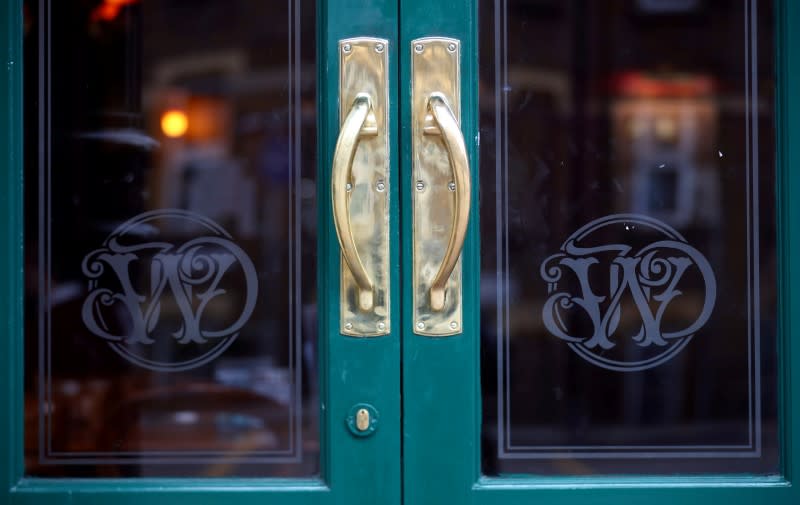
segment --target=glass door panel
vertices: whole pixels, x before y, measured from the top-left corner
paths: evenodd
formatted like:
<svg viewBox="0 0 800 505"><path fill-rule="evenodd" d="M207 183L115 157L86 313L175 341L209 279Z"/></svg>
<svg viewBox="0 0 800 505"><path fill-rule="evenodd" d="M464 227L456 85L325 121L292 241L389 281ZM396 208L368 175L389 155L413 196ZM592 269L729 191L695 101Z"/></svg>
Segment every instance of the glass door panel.
<svg viewBox="0 0 800 505"><path fill-rule="evenodd" d="M10 148L3 155L8 233L4 234L9 263L4 276L10 338L1 368L9 372L8 389L0 395L8 439L20 443L0 452L2 497L25 503L196 503L224 501L285 504L378 502L400 504L400 336L386 322L378 335L360 339L340 332L340 256L331 209L331 166L340 120L338 75L342 39L363 36L384 40L379 52L386 63L381 137L387 146L396 146L397 2L221 1L150 0L61 2L13 0L0 14L3 52L25 65L10 65L4 92ZM392 268L381 296L399 313L398 257L397 206L396 151L390 147L379 191L384 195ZM354 145L354 158L370 160ZM362 431L361 410L371 414Z"/></svg>
<svg viewBox="0 0 800 505"><path fill-rule="evenodd" d="M483 401L483 472L488 475L528 473L539 475L777 473L778 465L776 225L774 4L770 2L545 2L481 2L482 86L481 147L481 378Z"/></svg>
<svg viewBox="0 0 800 505"><path fill-rule="evenodd" d="M312 476L319 472L316 144L316 16L314 2L268 3L240 0L233 2L27 2L29 57L40 64L27 66L26 90L39 93L27 102L26 171L26 474L33 476Z"/></svg>

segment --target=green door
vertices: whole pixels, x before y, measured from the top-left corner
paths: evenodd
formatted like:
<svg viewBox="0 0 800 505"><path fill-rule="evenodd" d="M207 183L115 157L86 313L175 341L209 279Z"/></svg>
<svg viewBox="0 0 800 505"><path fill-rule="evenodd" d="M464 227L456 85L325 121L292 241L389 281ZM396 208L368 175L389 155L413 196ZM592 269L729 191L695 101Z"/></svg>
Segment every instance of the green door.
<svg viewBox="0 0 800 505"><path fill-rule="evenodd" d="M575 1L485 0L454 9L449 3L401 2L401 47L422 36L441 35L462 39L462 127L470 155L473 206L462 259L463 333L434 339L416 334L411 293L415 273L405 260L403 351L403 486L405 503L521 504L526 503L797 503L798 410L797 293L798 216L797 121L798 8L794 2L743 1ZM403 201L403 240L416 234L414 188ZM414 85L412 52L401 53L401 85ZM412 180L418 154L403 149L401 179ZM401 128L401 145L410 146L412 131ZM404 241L403 258L413 256L415 244Z"/></svg>
<svg viewBox="0 0 800 505"><path fill-rule="evenodd" d="M337 40L362 34L397 41L397 5L389 2L127 1L10 1L2 6L3 98L3 282L9 296L2 299L8 338L2 338L2 503L401 503L400 325L378 337L354 338L339 332L339 251L330 210L330 161L339 128ZM400 314L398 251L390 253L392 266L384 308ZM391 52L386 83L396 93L396 52ZM395 145L397 123L383 120L381 135ZM391 171L388 202L397 210L396 171ZM398 219L388 223L397 245Z"/></svg>
<svg viewBox="0 0 800 505"><path fill-rule="evenodd" d="M0 97L2 288L0 316L7 330L0 342L0 503L275 503L386 504L617 503L797 503L800 358L797 348L800 273L792 260L800 251L798 148L800 60L800 7L787 0L498 0L418 1L97 0L74 2L11 0L0 15L5 70Z"/></svg>

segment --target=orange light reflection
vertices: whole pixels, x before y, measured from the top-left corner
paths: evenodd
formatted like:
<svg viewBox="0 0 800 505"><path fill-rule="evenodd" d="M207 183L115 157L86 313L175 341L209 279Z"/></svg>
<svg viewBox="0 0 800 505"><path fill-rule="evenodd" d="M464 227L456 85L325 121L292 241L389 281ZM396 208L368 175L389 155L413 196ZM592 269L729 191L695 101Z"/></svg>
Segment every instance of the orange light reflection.
<svg viewBox="0 0 800 505"><path fill-rule="evenodd" d="M188 127L188 119L187 115L184 111L176 110L168 110L161 116L161 129L166 136L172 138L179 138L186 134Z"/></svg>
<svg viewBox="0 0 800 505"><path fill-rule="evenodd" d="M104 21L108 22L113 21L117 17L124 6L130 5L139 2L139 0L103 0L101 4L94 9L91 14L91 19L93 22Z"/></svg>

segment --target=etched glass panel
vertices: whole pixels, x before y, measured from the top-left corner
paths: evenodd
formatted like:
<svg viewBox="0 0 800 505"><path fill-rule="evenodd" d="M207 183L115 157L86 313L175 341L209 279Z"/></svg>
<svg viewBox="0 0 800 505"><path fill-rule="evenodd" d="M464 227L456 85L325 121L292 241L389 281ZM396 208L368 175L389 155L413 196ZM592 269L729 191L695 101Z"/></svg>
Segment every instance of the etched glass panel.
<svg viewBox="0 0 800 505"><path fill-rule="evenodd" d="M153 0L58 2L25 2L26 288L26 474L37 476L306 476L318 473L319 437L317 396L315 6L313 1L266 2L251 0Z"/></svg>
<svg viewBox="0 0 800 505"><path fill-rule="evenodd" d="M776 332L775 82L773 2L760 0L682 1L496 0L481 2L481 311L484 473L559 475L634 473L642 474L773 473L778 471Z"/></svg>

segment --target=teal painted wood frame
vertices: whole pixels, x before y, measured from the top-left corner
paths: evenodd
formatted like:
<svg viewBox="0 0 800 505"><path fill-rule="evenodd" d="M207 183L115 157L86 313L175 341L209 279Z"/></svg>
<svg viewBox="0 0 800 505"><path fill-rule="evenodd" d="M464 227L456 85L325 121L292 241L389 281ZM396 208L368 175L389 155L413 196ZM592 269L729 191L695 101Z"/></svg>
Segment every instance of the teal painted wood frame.
<svg viewBox="0 0 800 505"><path fill-rule="evenodd" d="M355 339L338 335L339 267L338 245L333 232L329 202L330 160L338 129L338 39L362 34L390 38L391 93L396 93L397 4L389 1L318 0L318 64L319 159L318 182L320 234L318 238L319 273L318 290L320 309L321 444L322 449L320 478L296 479L37 479L24 477L23 442L23 259L22 62L22 0L7 0L0 8L0 51L3 55L4 74L0 80L0 206L0 320L5 326L0 341L0 503L43 505L66 503L93 504L107 503L200 504L212 503L297 505L346 503L355 504L400 504L400 329L385 338ZM381 412L380 424L374 436L364 438L352 437L345 426L345 415L356 402L370 402ZM392 240L398 240L397 151L392 152ZM392 286L399 286L399 256L396 250L392 258ZM393 100L391 111L391 145L396 145L397 108ZM393 294L393 313L399 313L399 291Z"/></svg>
<svg viewBox="0 0 800 505"><path fill-rule="evenodd" d="M471 484L478 478L480 406L479 331L479 247L478 122L479 118L478 97L477 0L462 0L458 3L423 0L400 0L400 61L401 155L401 190L403 249L403 379L403 427L404 503L416 505L449 503L462 505L472 502ZM472 179L470 221L462 255L463 333L455 336L439 338L416 335L413 330L412 270L411 263L413 229L411 146L411 118L410 107L412 39L430 36L452 37L461 41L461 127L467 147Z"/></svg>
<svg viewBox="0 0 800 505"><path fill-rule="evenodd" d="M346 492L333 503L396 504L401 503L401 474L400 329L395 315L390 335L371 338L353 338L339 335L339 286L340 254L331 213L330 190L332 156L339 129L338 81L339 77L338 40L360 36L380 37L389 40L389 138L390 176L388 182L390 201L390 258L391 314L400 314L399 202L398 183L398 125L397 90L398 47L397 2L390 0L318 0L318 9L321 44L318 55L318 107L320 112L319 139L318 205L320 209L319 242L325 246L318 255L319 293L327 292L326 300L319 300L322 327L329 329L328 370L327 381L321 385L327 390L330 403L321 405L323 414L329 414L327 443L333 457L326 462L330 486L343 486ZM369 403L377 408L380 418L378 429L372 436L365 438L353 437L344 431L344 420L351 407L358 403Z"/></svg>
<svg viewBox="0 0 800 505"><path fill-rule="evenodd" d="M480 432L481 426L478 305L479 239L478 206L474 204L464 255L464 335L437 340L413 334L410 321L410 293L404 293L403 351L404 491L406 502L416 505L449 503L483 505L536 503L540 505L646 503L650 504L761 503L784 505L800 503L800 470L796 461L800 456L800 266L800 151L800 19L800 2L781 0L777 3L777 138L780 277L780 351L782 476L626 477L538 478L533 477L487 478L480 475ZM410 145L408 118L409 41L419 36L446 35L463 40L462 106L464 132L472 164L473 180L478 182L477 101L477 0L469 0L456 7L450 3L421 0L403 0L401 7L401 71L402 145ZM404 286L410 285L410 199L411 177L410 154L404 151L400 160L403 184ZM473 202L478 202L477 183L473 182Z"/></svg>
<svg viewBox="0 0 800 505"><path fill-rule="evenodd" d="M22 88L22 1L8 1L3 4L0 15L0 52L3 56L3 75L0 79L0 112L2 119L0 126L0 182L0 234L2 246L0 250L0 296L4 301L0 306L0 318L4 329L0 338L0 368L2 375L0 393L0 489L4 492L17 484L22 473L23 459L23 441L22 432L24 415L22 398L23 378L21 367L23 360L22 338L23 326L22 298L23 280L22 219Z"/></svg>

